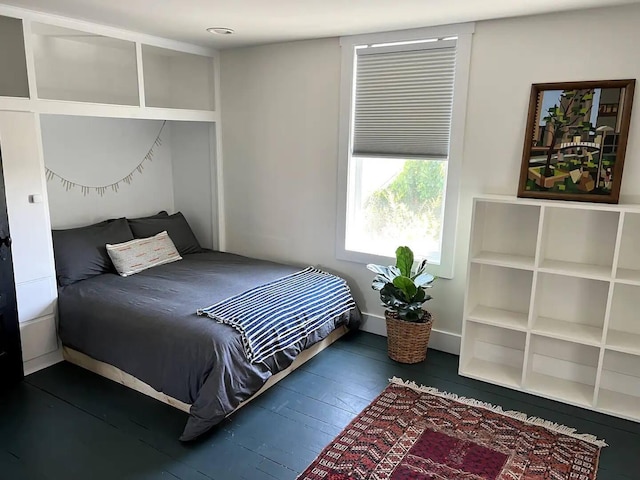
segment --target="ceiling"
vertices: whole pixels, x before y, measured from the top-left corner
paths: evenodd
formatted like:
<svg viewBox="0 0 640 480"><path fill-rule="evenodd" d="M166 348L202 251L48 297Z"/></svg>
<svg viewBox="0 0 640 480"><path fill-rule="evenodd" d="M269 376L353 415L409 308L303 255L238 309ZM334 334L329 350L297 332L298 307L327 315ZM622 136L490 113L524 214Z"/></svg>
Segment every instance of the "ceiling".
<svg viewBox="0 0 640 480"><path fill-rule="evenodd" d="M472 21L631 3L636 3L640 0L248 0L0 0L0 2L33 10L81 19L101 24L216 48L227 48L306 39L395 30ZM233 35L211 35L204 30L208 27L231 27L237 32Z"/></svg>

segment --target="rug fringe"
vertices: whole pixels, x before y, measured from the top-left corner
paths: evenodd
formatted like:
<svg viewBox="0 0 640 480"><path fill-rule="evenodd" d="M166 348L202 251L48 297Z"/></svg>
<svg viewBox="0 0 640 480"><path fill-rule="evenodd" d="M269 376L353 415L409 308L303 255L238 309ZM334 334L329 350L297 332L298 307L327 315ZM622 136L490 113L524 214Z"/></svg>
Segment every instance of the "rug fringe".
<svg viewBox="0 0 640 480"><path fill-rule="evenodd" d="M501 407L471 398L460 396L454 393L442 392L436 388L420 385L412 381L406 381L398 377L389 378L390 383L407 387L412 389L418 391L453 400L470 406L479 407L534 425L590 443L602 448L608 446L606 442L591 434L582 434L576 433L576 429L540 418L533 416L529 416L525 413L510 410L506 411Z"/></svg>

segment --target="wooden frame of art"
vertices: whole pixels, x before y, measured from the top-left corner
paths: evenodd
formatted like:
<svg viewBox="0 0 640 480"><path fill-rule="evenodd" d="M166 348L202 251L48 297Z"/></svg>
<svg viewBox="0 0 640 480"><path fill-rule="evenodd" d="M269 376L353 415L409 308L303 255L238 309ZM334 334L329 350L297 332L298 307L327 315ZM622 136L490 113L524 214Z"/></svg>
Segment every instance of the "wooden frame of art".
<svg viewBox="0 0 640 480"><path fill-rule="evenodd" d="M627 143L635 83L634 79L624 80L592 81L538 84L532 84L518 191L518 197L612 203L618 203Z"/></svg>

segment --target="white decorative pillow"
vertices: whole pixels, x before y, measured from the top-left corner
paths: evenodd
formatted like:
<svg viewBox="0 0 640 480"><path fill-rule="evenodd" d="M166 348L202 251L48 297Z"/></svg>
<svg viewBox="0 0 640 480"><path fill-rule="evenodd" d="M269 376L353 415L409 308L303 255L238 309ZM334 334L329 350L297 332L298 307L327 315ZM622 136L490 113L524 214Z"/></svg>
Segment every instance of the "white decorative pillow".
<svg viewBox="0 0 640 480"><path fill-rule="evenodd" d="M107 251L117 271L121 276L126 277L150 268L182 259L167 232L164 231L152 237L132 240L127 242L113 245L106 244Z"/></svg>

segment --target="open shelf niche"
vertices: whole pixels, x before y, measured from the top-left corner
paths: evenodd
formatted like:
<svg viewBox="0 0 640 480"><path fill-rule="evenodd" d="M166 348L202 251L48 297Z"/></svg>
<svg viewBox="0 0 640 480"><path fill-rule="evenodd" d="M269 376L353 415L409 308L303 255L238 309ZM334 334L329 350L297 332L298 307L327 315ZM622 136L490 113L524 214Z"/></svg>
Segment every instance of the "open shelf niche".
<svg viewBox="0 0 640 480"><path fill-rule="evenodd" d="M533 269L534 261L536 243L540 212L540 207L529 205L516 205L508 203L492 202L477 204L474 213L473 238L471 248L471 257L474 261L497 265L512 266L516 268Z"/></svg>
<svg viewBox="0 0 640 480"><path fill-rule="evenodd" d="M540 268L551 272L590 278L611 279L613 259L619 220L619 213L615 211L555 207L545 209Z"/></svg>
<svg viewBox="0 0 640 480"><path fill-rule="evenodd" d="M598 396L597 406L601 409L629 419L640 419L640 403L638 396L640 389L640 356L613 351L605 351L603 365Z"/></svg>
<svg viewBox="0 0 640 480"><path fill-rule="evenodd" d="M620 247L620 252L616 277L618 280L640 286L640 213L634 213L626 212L624 218Z"/></svg>
<svg viewBox="0 0 640 480"><path fill-rule="evenodd" d="M533 333L592 345L599 346L602 340L606 306L609 287L609 283L597 280L544 273L539 273L534 306L534 316L532 328Z"/></svg>
<svg viewBox="0 0 640 480"><path fill-rule="evenodd" d="M608 348L637 355L640 355L640 318L638 309L640 296L640 286L622 284L617 282L614 287L609 326L607 334L606 344Z"/></svg>
<svg viewBox="0 0 640 480"><path fill-rule="evenodd" d="M467 376L481 379L490 378L492 382L500 385L512 387L519 387L521 383L526 333L473 322L467 322L465 340L463 340L463 353L462 357L466 359L461 369Z"/></svg>
<svg viewBox="0 0 640 480"><path fill-rule="evenodd" d="M598 348L536 335L532 335L530 345L525 384L526 389L550 398L588 407L592 406L599 354Z"/></svg>
<svg viewBox="0 0 640 480"><path fill-rule="evenodd" d="M216 111L219 86L216 81L218 52L212 48L172 40L44 14L35 16L15 12L16 17L0 15L0 110L21 111L45 114L115 118L130 118L220 123L220 112Z"/></svg>
<svg viewBox="0 0 640 480"><path fill-rule="evenodd" d="M214 79L213 64L210 57L198 55L146 45L142 45L142 58L143 62L145 98L147 106L199 110L214 110Z"/></svg>
<svg viewBox="0 0 640 480"><path fill-rule="evenodd" d="M2 73L0 76L0 96L29 98L29 91L25 52L22 20L4 16L0 16L0 62Z"/></svg>
<svg viewBox="0 0 640 480"><path fill-rule="evenodd" d="M531 296L531 287L533 276L531 271L481 264L472 263L469 274L473 277L467 299L468 318L474 321L517 330L526 331L528 322L528 315Z"/></svg>
<svg viewBox="0 0 640 480"><path fill-rule="evenodd" d="M53 199L58 211L75 215L81 209L88 216L83 220L71 218L64 228L91 223L114 215L145 216L162 209L183 211L202 246L218 249L217 186L221 181L217 174L217 155L221 129L219 112L213 100L219 97L219 85L215 82L218 52L212 48L45 13L0 6L0 105L8 209L19 221L10 218L12 232L17 238L21 231L26 241L15 241L14 264L23 263L26 268L16 268L16 287L25 373L30 373L58 361L55 308L57 295L51 238L53 190L63 185L70 186L78 182L88 185L122 184L117 179L131 179L129 172L136 172L135 179L115 196L109 189L100 205L104 210L88 207L89 201L98 195L82 195L77 187L63 194L65 200ZM89 167L85 158L94 157L96 143L78 135L76 129L69 130L72 141L64 141L49 130L49 137L56 140L64 160L70 160L69 148L88 151L91 155L76 155L85 179L79 178L69 162L62 164L68 168L55 172L46 170L51 164L51 144L43 145L48 115L53 117L52 125L63 126L68 118L77 117L76 125L94 124L97 119L118 122L146 121L153 123L148 144L146 135L138 137L145 144L139 149L113 132L107 149L111 152L118 143L133 147L121 157L112 156ZM171 163L165 162L160 171L149 169L141 176L150 192L149 202L141 202L139 170L145 155L166 120L164 156L171 147ZM161 192L162 207L154 203L158 177L167 188ZM153 56L172 59L164 62L168 69L153 69ZM116 166L112 159L117 157L124 161ZM165 90L170 100L162 100ZM96 175L96 183L86 177ZM98 141L106 131L99 130ZM12 158L15 172L11 175ZM126 189L130 195L124 202Z"/></svg>
<svg viewBox="0 0 640 480"><path fill-rule="evenodd" d="M45 99L120 105L139 105L136 50L135 43L119 39L41 23L32 22L32 41L36 74L36 85L39 98Z"/></svg>

